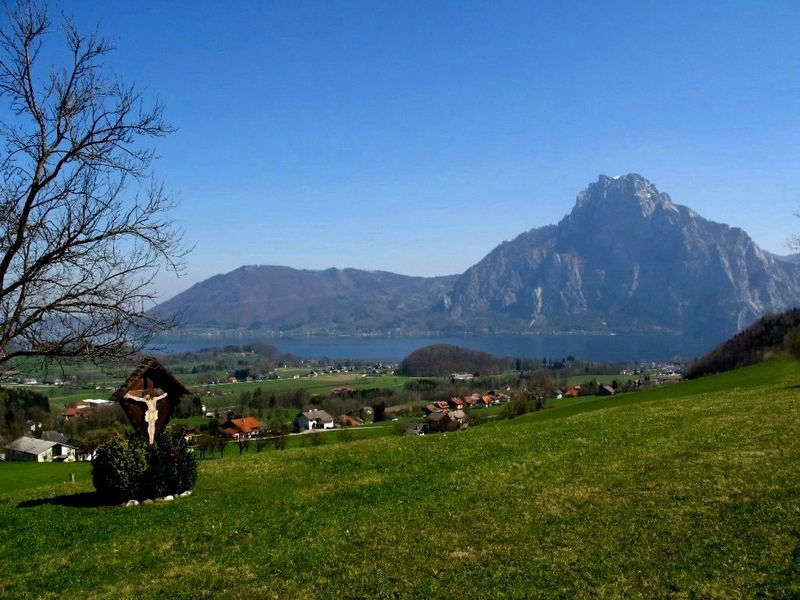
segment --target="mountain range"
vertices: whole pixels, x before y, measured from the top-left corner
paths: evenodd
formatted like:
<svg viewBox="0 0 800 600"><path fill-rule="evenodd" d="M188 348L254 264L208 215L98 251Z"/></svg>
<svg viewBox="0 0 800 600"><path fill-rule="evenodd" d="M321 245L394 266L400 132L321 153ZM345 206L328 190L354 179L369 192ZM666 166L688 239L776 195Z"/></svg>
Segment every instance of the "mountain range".
<svg viewBox="0 0 800 600"><path fill-rule="evenodd" d="M199 283L153 309L155 316L182 311L185 327L197 330L246 330L265 333L357 334L418 333L622 333L731 334L763 315L800 304L800 266L795 257L780 257L761 250L743 230L707 220L688 208L675 203L648 180L636 174L614 177L601 176L578 195L574 209L557 224L533 229L501 244L461 275L426 278L352 269L300 270L276 266L245 266Z"/></svg>

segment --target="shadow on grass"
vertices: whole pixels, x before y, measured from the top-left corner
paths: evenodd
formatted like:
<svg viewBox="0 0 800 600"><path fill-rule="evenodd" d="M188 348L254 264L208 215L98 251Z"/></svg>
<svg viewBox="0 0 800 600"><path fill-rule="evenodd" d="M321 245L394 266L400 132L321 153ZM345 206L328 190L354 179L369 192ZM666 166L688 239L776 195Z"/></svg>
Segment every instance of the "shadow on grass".
<svg viewBox="0 0 800 600"><path fill-rule="evenodd" d="M113 506L118 504L107 499L99 495L95 492L84 492L75 494L61 495L45 498L29 500L19 503L16 508L31 508L43 505L53 505L77 508L90 508L106 506Z"/></svg>

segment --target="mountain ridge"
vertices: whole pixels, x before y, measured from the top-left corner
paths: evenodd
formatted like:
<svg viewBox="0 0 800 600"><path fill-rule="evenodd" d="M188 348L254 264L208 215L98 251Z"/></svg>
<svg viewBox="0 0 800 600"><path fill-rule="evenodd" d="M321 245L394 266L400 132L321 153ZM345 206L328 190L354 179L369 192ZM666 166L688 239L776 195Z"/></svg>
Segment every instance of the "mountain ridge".
<svg viewBox="0 0 800 600"><path fill-rule="evenodd" d="M789 257L778 257L760 249L742 229L707 220L688 207L673 202L671 197L639 174L600 178L578 194L573 209L556 224L533 228L499 245L459 276L418 277L354 269L298 270L287 267L250 265L204 280L154 309L156 316L183 309L188 327L326 334L452 332L493 333L687 333L700 329L726 336L765 314L800 304L800 266Z"/></svg>

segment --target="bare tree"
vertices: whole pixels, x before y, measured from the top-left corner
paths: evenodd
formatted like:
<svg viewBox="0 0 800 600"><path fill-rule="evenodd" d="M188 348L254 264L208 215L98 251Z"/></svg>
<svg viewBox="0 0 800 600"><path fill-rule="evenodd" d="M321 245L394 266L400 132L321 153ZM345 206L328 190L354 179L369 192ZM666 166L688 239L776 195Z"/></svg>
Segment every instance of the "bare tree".
<svg viewBox="0 0 800 600"><path fill-rule="evenodd" d="M0 364L18 356L35 356L47 359L90 358L121 358L137 352L157 334L175 323L146 314L156 298L151 282L161 268L182 273L186 253L181 232L167 216L173 204L161 184L151 180L150 167L155 151L144 142L170 132L160 103L148 108L136 88L104 73L103 60L113 48L96 34L82 35L66 17L57 29L52 26L45 8L33 0L23 0L8 10L6 22L0 31L0 97L6 106L0 105L0 315ZM66 43L55 56L65 56L62 66L43 65L44 48L57 39Z"/></svg>

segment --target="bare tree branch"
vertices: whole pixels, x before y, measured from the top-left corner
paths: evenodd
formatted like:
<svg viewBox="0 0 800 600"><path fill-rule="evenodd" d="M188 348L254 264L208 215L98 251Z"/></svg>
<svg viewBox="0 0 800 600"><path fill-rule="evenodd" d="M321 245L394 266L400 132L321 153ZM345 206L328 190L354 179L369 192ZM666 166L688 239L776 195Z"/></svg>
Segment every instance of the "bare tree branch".
<svg viewBox="0 0 800 600"><path fill-rule="evenodd" d="M68 18L63 19L61 31L66 47L67 63L44 74L39 59L43 45L55 37L45 7L33 0L20 0L7 14L6 24L0 31L0 96L6 103L10 117L0 124L0 269L0 364L23 355L47 359L80 358L122 358L137 352L158 333L174 325L174 320L153 319L147 312L156 302L151 283L161 267L181 275L187 253L182 241L182 232L168 216L173 204L162 184L154 181L149 173L155 150L146 141L170 133L172 129L164 120L160 103L148 108L135 88L105 74L103 60L113 47L96 34L82 35Z"/></svg>

